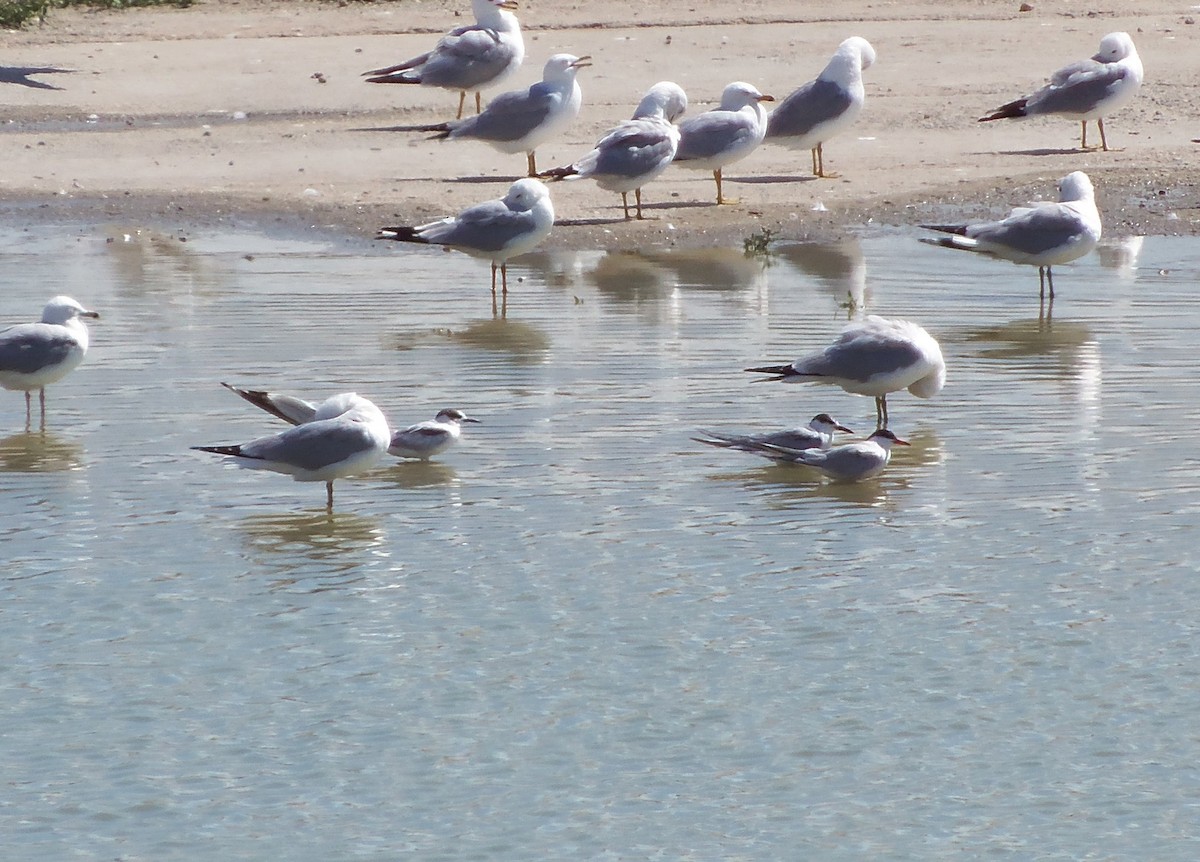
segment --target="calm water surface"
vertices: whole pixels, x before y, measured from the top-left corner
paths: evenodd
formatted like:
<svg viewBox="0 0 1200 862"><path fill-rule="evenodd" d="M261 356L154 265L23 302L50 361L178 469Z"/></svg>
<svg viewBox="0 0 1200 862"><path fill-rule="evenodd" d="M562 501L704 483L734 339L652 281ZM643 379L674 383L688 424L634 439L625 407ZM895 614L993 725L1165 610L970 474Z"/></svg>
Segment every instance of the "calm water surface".
<svg viewBox="0 0 1200 862"><path fill-rule="evenodd" d="M1 858L18 860L1049 859L1195 859L1200 853L1199 468L1196 451L1200 249L1195 240L1151 238L1115 245L1059 272L1053 316L1039 318L1035 271L917 244L912 234L881 232L834 246L784 246L766 266L735 251L536 255L519 262L505 318L491 312L485 264L437 251L252 235L159 236L116 228L0 232L3 322L32 319L52 294L69 293L102 313L85 366L49 391L49 429L25 434L21 395L0 392L0 550ZM917 319L941 340L950 371L946 390L930 402L899 394L890 401L893 429L914 442L875 483L835 487L793 468L691 443L695 427L766 429L801 423L823 410L864 434L873 427L873 402L819 386L754 385L742 368L824 346L846 321L848 293L874 313ZM220 380L318 398L351 388L377 401L399 426L455 405L485 420L437 464L396 464L338 485L336 514L325 515L323 486L230 468L188 446L242 441L283 427L219 387Z"/></svg>

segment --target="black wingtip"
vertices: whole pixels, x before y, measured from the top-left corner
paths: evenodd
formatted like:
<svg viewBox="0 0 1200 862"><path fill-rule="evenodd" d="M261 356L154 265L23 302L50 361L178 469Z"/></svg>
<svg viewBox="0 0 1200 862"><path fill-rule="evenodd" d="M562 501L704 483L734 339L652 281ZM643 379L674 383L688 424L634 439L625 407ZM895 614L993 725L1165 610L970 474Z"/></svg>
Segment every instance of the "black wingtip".
<svg viewBox="0 0 1200 862"><path fill-rule="evenodd" d="M1018 118L1026 116L1027 98L1022 98L1004 105L996 109L987 115L979 118L978 122L986 122L996 120L1012 118Z"/></svg>
<svg viewBox="0 0 1200 862"><path fill-rule="evenodd" d="M418 235L417 228L410 226L396 226L390 227L380 228L375 237L376 240L389 240L425 244L429 244L427 240Z"/></svg>
<svg viewBox="0 0 1200 862"><path fill-rule="evenodd" d="M565 179L565 178L578 175L579 171L573 165L551 169L537 174L538 178L556 181Z"/></svg>
<svg viewBox="0 0 1200 862"><path fill-rule="evenodd" d="M191 450L208 452L216 454L231 456L242 456L242 449L241 445L218 445L214 446L191 446Z"/></svg>
<svg viewBox="0 0 1200 862"><path fill-rule="evenodd" d="M922 224L919 227L930 230L957 235L965 235L968 227L966 224L946 225Z"/></svg>

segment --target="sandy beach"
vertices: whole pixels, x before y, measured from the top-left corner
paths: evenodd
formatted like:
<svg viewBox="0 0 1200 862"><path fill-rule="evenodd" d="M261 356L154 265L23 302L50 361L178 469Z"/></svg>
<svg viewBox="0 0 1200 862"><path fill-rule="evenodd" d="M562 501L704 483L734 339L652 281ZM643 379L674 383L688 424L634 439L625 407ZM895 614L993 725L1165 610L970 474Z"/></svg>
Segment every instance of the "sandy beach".
<svg viewBox="0 0 1200 862"><path fill-rule="evenodd" d="M726 193L740 202L717 208L710 174L673 168L644 190L650 219L624 222L619 197L582 180L552 186L559 223L549 242L563 248L729 244L765 227L783 238L831 237L870 225L909 225L934 219L996 215L1027 200L1054 197L1056 179L1076 169L1092 175L1107 235L1197 233L1200 222L1197 159L1200 105L1200 42L1189 6L1157 0L1134 3L1035 2L1027 13L1008 0L959 0L920 4L850 0L831 13L826 4L770 1L754 5L717 0L702 7L654 6L620 0L605 5L523 2L519 13L527 43L527 60L509 88L538 81L545 58L558 51L592 55L595 65L580 72L584 108L566 134L538 149L539 167L563 165L584 154L607 128L627 117L645 89L658 80L675 80L688 92L690 116L714 106L725 83L743 79L780 98L818 73L842 38L859 34L874 43L879 60L865 75L868 104L856 128L825 146L826 165L838 178L809 177L809 154L766 145L726 171ZM11 221L104 220L177 230L209 225L263 223L370 238L381 224L426 220L502 194L526 161L475 142L441 142L387 128L452 119L458 96L435 88L367 85L360 73L428 50L442 32L471 18L466 3L441 0L349 4L207 0L188 9L54 10L45 25L2 34L5 169L0 177L0 211ZM1112 152L1081 151L1078 122L1056 117L978 124L987 110L1035 89L1058 67L1093 54L1102 35L1117 29L1131 33L1146 67L1146 82L1136 100L1105 121Z"/></svg>

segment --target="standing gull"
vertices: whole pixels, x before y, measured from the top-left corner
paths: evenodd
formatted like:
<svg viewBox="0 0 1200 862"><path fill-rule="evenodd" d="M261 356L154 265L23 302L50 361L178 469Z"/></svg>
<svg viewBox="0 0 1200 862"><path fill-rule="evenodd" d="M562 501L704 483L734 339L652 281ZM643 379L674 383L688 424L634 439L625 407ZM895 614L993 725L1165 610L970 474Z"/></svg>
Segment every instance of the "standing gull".
<svg viewBox="0 0 1200 862"><path fill-rule="evenodd" d="M825 174L823 166L823 142L850 127L857 119L863 107L866 96L861 73L875 62L876 53L868 41L858 36L844 40L818 77L792 92L769 116L765 139L794 149L810 149L812 157L812 174L817 177L836 176Z"/></svg>
<svg viewBox="0 0 1200 862"><path fill-rule="evenodd" d="M627 195L629 191L635 191L636 219L643 219L640 188L664 172L674 159L681 134L673 122L686 111L687 97L683 90L673 82L659 82L646 93L630 120L621 123L599 140L592 151L571 165L546 171L542 176L555 179L592 178L601 189L621 193L625 219L630 219Z"/></svg>
<svg viewBox="0 0 1200 862"><path fill-rule="evenodd" d="M728 434L699 428L702 437L694 437L693 440L717 447L747 452L756 452L764 446L769 446L791 450L818 449L827 449L831 446L834 435L838 431L852 433L850 429L840 424L829 413L822 413L815 416L807 426L760 434L746 435Z"/></svg>
<svg viewBox="0 0 1200 862"><path fill-rule="evenodd" d="M725 203L722 193L722 168L750 154L763 140L767 124L766 112L761 103L774 100L772 96L763 94L750 84L742 82L733 82L724 89L719 107L686 121L679 126L680 140L674 161L687 168L711 170L717 185L717 205Z"/></svg>
<svg viewBox="0 0 1200 862"><path fill-rule="evenodd" d="M946 369L939 344L924 328L912 322L869 315L862 321L847 325L836 340L823 350L803 357L789 364L750 368L746 371L775 375L766 380L790 382L816 382L836 385L853 394L873 396L876 402L878 427L886 428L888 421L886 394L904 389L920 398L930 398L941 390L945 382Z"/></svg>
<svg viewBox="0 0 1200 862"><path fill-rule="evenodd" d="M498 86L521 66L525 50L518 20L512 12L517 6L516 0L471 0L476 21L474 25L456 28L441 38L433 50L393 66L364 73L371 83L416 84L460 91L457 119L462 117L467 92L474 89L477 114L481 109L481 89Z"/></svg>
<svg viewBox="0 0 1200 862"><path fill-rule="evenodd" d="M444 451L457 443L461 436L461 423L478 423L482 421L453 408L447 408L439 411L435 419L418 423L393 433L387 452L396 457L426 460ZM293 425L300 425L314 420L318 407L305 400L284 394L244 389L221 383L227 388L252 404Z"/></svg>
<svg viewBox="0 0 1200 862"><path fill-rule="evenodd" d="M239 467L276 472L292 476L295 481L324 481L327 488L327 508L332 510L334 480L369 470L376 465L387 451L391 441L391 434L385 416L372 402L353 393L344 393L331 397L317 406L311 419L275 435L259 438L248 443L235 445L197 446L192 449L233 457Z"/></svg>
<svg viewBox="0 0 1200 862"><path fill-rule="evenodd" d="M840 446L825 450L811 448L802 450L793 450L782 447L770 446L764 447L757 453L774 460L790 462L813 467L835 481L844 482L854 482L869 479L880 475L890 461L891 450L894 445L908 446L912 445L885 428L881 428L872 433L867 440Z"/></svg>
<svg viewBox="0 0 1200 862"><path fill-rule="evenodd" d="M504 153L526 152L529 178L537 175L535 151L538 146L567 127L578 115L583 97L576 76L579 69L591 65L588 56L579 57L569 54L555 54L544 65L543 80L522 91L509 91L494 98L482 113L470 118L432 125L416 127L410 130L437 132L436 138L444 140L473 139L485 142Z"/></svg>
<svg viewBox="0 0 1200 862"><path fill-rule="evenodd" d="M1051 301L1054 297L1051 265L1070 262L1087 254L1097 245L1102 233L1101 218L1095 203L1093 185L1085 172L1075 171L1059 181L1059 203L1043 202L1015 209L1003 220L970 224L920 226L953 235L936 239L922 238L925 243L991 255L1020 264L1033 265L1039 268L1040 295L1044 298L1047 282Z"/></svg>
<svg viewBox="0 0 1200 862"><path fill-rule="evenodd" d="M514 182L504 197L472 206L457 215L414 227L404 226L381 228L376 238L418 243L444 245L475 257L489 259L491 263L491 291L495 294L497 268L501 272L503 293L507 294L507 259L530 251L550 233L554 222L554 213L549 192L544 184L536 179L523 178Z"/></svg>
<svg viewBox="0 0 1200 862"><path fill-rule="evenodd" d="M980 118L979 122L1039 115L1056 114L1077 119L1081 122L1081 148L1087 150L1087 121L1096 120L1103 150L1108 151L1103 118L1130 101L1139 90L1143 80L1143 66L1130 36L1124 32L1113 32L1101 39L1098 53L1089 59L1072 64L1056 71L1048 84L1030 96L1015 100Z"/></svg>
<svg viewBox="0 0 1200 862"><path fill-rule="evenodd" d="M81 318L99 319L99 314L85 309L75 300L65 296L56 296L46 304L40 322L15 325L0 331L0 386L6 389L25 391L26 427L31 423L31 392L38 389L41 414L41 423L44 428L46 410L45 387L60 380L81 363L89 347L89 333Z"/></svg>

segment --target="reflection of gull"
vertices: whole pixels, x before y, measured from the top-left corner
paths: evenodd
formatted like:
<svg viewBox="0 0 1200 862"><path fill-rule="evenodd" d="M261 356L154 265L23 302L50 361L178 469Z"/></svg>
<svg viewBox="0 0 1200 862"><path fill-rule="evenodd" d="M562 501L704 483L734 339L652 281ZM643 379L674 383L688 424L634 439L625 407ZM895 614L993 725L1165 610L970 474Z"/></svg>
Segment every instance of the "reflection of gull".
<svg viewBox="0 0 1200 862"><path fill-rule="evenodd" d="M441 38L433 50L396 65L364 73L371 83L415 84L458 90L460 94L457 118L461 118L467 91L474 90L477 114L481 107L481 89L498 85L520 67L524 56L524 45L517 18L509 11L517 8L516 0L471 0L477 24L454 29Z"/></svg>
<svg viewBox="0 0 1200 862"><path fill-rule="evenodd" d="M928 229L954 234L946 238L921 240L931 244L992 255L1015 263L1038 266L1042 297L1048 282L1050 300L1054 298L1051 266L1076 260L1092 250L1100 239L1102 229L1100 216L1095 204L1093 184L1083 171L1074 171L1059 182L1060 203L1044 202L1014 209L1004 220L982 223L950 225L921 225Z"/></svg>
<svg viewBox="0 0 1200 862"><path fill-rule="evenodd" d="M730 448L746 452L755 452L765 446L782 448L788 450L827 449L831 446L834 435L838 431L852 433L850 429L840 424L827 413L821 413L814 417L807 426L762 434L744 435L728 434L699 428L702 437L694 437L693 440L720 448Z"/></svg>
<svg viewBox="0 0 1200 862"><path fill-rule="evenodd" d="M641 187L664 172L674 159L681 134L673 123L687 108L687 98L682 89L672 82L660 82L649 90L638 106L631 120L623 122L607 133L587 155L567 167L553 169L541 175L557 179L578 177L594 179L601 189L621 193L625 218L630 219L627 197L628 191L635 191L636 219L642 219Z"/></svg>
<svg viewBox="0 0 1200 862"><path fill-rule="evenodd" d="M825 450L817 449L791 450L780 447L765 447L757 453L778 461L787 461L812 467L836 481L853 482L873 478L881 473L889 462L893 445L909 446L908 442L901 439L885 428L877 429L866 441L848 444Z"/></svg>
<svg viewBox="0 0 1200 862"><path fill-rule="evenodd" d="M778 244L772 252L787 261L805 274L815 278L841 301L848 299L852 310L862 310L866 305L866 265L861 243L857 238L848 238L832 243L804 242Z"/></svg>
<svg viewBox="0 0 1200 862"><path fill-rule="evenodd" d="M67 438L43 430L38 432L26 431L0 440L0 472L25 473L48 472L62 472L76 470L83 464L83 450Z"/></svg>
<svg viewBox="0 0 1200 862"><path fill-rule="evenodd" d="M825 177L823 166L823 142L846 129L856 121L863 107L865 95L861 72L875 63L876 55L872 46L862 37L851 37L844 40L819 76L787 96L769 116L765 139L796 149L811 149L814 176Z"/></svg>
<svg viewBox="0 0 1200 862"><path fill-rule="evenodd" d="M1122 279L1131 281L1136 279L1138 262L1144 242L1144 236L1131 236L1122 238L1109 240L1098 244L1097 253L1101 266L1117 270L1119 275Z"/></svg>
<svg viewBox="0 0 1200 862"><path fill-rule="evenodd" d="M739 290L756 287L762 288L766 281L766 266L762 258L746 255L743 251L731 248L702 248L666 251L644 255L646 259L674 271L678 287L689 289Z"/></svg>
<svg viewBox="0 0 1200 862"><path fill-rule="evenodd" d="M47 303L40 322L16 325L0 331L0 385L6 389L24 391L26 404L26 426L31 422L31 392L38 389L41 412L41 423L45 425L45 386L57 382L81 363L88 349L89 339L87 328L80 318L99 318L96 312L86 310L75 300L65 296L56 296Z"/></svg>
<svg viewBox="0 0 1200 862"><path fill-rule="evenodd" d="M275 435L259 438L246 444L191 447L194 449L234 457L239 467L277 472L292 476L295 481L324 481L327 487L327 508L333 509L333 481L368 470L376 465L387 451L391 438L386 418L372 402L353 393L344 393L329 398L317 407L311 420Z"/></svg>
<svg viewBox="0 0 1200 862"><path fill-rule="evenodd" d="M888 419L886 394L904 389L921 398L930 398L940 391L945 381L945 365L938 342L919 325L904 320L884 318L872 315L859 322L848 324L833 344L821 351L801 358L790 364L752 368L747 371L772 374L771 380L790 382L817 382L838 385L848 392L876 397L878 427L886 427Z"/></svg>
<svg viewBox="0 0 1200 862"><path fill-rule="evenodd" d="M724 89L719 107L684 122L679 127L680 139L675 161L688 168L712 170L717 188L717 204L725 203L722 193L722 168L749 155L762 142L766 129L766 113L761 102L774 100L772 96L762 94L752 85L742 82L733 82Z"/></svg>
<svg viewBox="0 0 1200 862"><path fill-rule="evenodd" d="M382 228L376 238L418 243L446 245L475 257L491 259L491 291L495 293L497 268L501 272L503 293L507 294L507 259L531 250L549 234L553 226L554 214L549 193L544 184L534 179L525 178L515 181L504 198L485 202L468 208L457 215L414 227L406 226Z"/></svg>
<svg viewBox="0 0 1200 862"><path fill-rule="evenodd" d="M1143 79L1143 66L1130 36L1124 32L1113 32L1101 39L1098 53L1091 58L1065 67L1055 72L1049 84L1030 96L1013 101L980 118L979 122L1048 114L1059 114L1080 120L1082 129L1081 147L1087 150L1086 133L1088 120L1097 120L1103 150L1108 150L1102 117L1111 113L1132 99L1139 89Z"/></svg>
<svg viewBox="0 0 1200 862"><path fill-rule="evenodd" d="M471 417L454 408L440 410L435 419L414 424L393 434L388 449L389 454L397 457L427 459L453 446L461 437L461 422L479 423L478 419ZM257 390L248 390L221 383L228 389L237 394L250 403L293 425L300 425L313 421L318 414L318 406L302 399L287 395Z"/></svg>
<svg viewBox="0 0 1200 862"><path fill-rule="evenodd" d="M576 77L578 69L591 65L587 56L579 57L568 54L555 54L544 65L543 80L525 90L506 92L493 99L482 113L470 118L435 125L416 127L418 131L438 132L439 139L471 139L483 141L503 153L525 152L527 156L528 177L537 175L535 151L538 146L568 126L579 113L582 96Z"/></svg>

